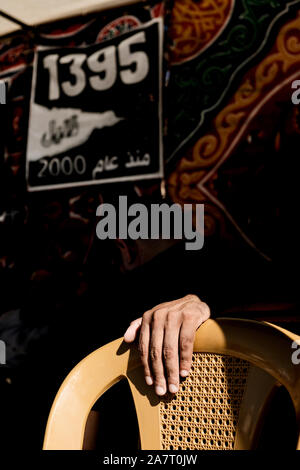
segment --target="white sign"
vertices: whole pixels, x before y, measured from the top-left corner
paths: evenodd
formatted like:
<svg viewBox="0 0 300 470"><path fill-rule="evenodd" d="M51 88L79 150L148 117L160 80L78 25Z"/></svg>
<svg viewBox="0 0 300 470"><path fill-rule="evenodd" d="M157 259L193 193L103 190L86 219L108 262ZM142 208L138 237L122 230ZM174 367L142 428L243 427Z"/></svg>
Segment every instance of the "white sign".
<svg viewBox="0 0 300 470"><path fill-rule="evenodd" d="M56 49L39 48L35 55L27 149L27 162L26 167L28 190L36 190L92 184L158 178L163 177L162 134L162 98L161 93L162 79L163 25L161 17L114 38L95 45L84 47Z"/></svg>

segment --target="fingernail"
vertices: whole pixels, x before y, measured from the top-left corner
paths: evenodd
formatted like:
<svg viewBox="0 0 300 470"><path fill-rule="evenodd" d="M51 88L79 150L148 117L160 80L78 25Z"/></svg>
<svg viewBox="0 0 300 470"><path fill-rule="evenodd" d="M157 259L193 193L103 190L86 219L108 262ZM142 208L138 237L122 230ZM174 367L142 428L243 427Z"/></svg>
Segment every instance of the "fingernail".
<svg viewBox="0 0 300 470"><path fill-rule="evenodd" d="M172 384L170 384L169 387L169 391L172 393L177 393L178 389L178 387L176 385Z"/></svg>
<svg viewBox="0 0 300 470"><path fill-rule="evenodd" d="M187 377L189 374L190 373L186 370L182 370L181 369L180 374L182 377Z"/></svg>
<svg viewBox="0 0 300 470"><path fill-rule="evenodd" d="M155 389L156 394L160 396L165 394L165 390L164 388L160 386L156 386Z"/></svg>
<svg viewBox="0 0 300 470"><path fill-rule="evenodd" d="M150 376L146 376L145 378L146 384L150 386L153 385L153 381L151 377Z"/></svg>

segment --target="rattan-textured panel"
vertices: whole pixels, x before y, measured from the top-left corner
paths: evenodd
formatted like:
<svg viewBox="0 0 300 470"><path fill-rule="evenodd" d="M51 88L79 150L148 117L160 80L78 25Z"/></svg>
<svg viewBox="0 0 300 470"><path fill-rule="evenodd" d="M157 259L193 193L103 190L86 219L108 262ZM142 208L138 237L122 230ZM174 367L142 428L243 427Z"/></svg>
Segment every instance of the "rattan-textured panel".
<svg viewBox="0 0 300 470"><path fill-rule="evenodd" d="M207 353L194 353L192 366L190 375L181 382L179 391L175 396L167 395L160 402L161 440L163 449L191 449L206 450L225 449L229 450L233 448L240 407L244 391L249 368L249 363L234 357Z"/></svg>

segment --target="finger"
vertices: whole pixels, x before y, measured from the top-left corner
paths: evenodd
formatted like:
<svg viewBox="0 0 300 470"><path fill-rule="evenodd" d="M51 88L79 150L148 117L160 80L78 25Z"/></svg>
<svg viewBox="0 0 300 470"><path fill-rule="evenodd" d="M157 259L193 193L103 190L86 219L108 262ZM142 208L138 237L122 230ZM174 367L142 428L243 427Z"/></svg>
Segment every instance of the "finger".
<svg viewBox="0 0 300 470"><path fill-rule="evenodd" d="M166 387L166 382L164 374L164 369L162 357L162 348L164 337L164 318L156 312L154 312L152 322L152 328L150 344L150 351L151 367L154 381L155 389L156 394L160 396L165 394L167 390Z"/></svg>
<svg viewBox="0 0 300 470"><path fill-rule="evenodd" d="M147 385L153 385L153 379L150 367L149 357L150 335L150 324L143 319L142 326L141 324L139 343L139 348L141 359L143 365L145 378Z"/></svg>
<svg viewBox="0 0 300 470"><path fill-rule="evenodd" d="M132 342L136 339L137 333L142 323L142 318L139 318L130 323L130 325L126 331L124 335L124 341L128 343Z"/></svg>
<svg viewBox="0 0 300 470"><path fill-rule="evenodd" d="M191 366L192 360L193 349L195 333L195 325L193 321L184 321L182 324L179 336L180 354L179 352L180 362L179 368L181 377L185 377L189 374Z"/></svg>
<svg viewBox="0 0 300 470"><path fill-rule="evenodd" d="M167 319L166 323L164 339L163 348L163 354L167 379L168 389L171 393L176 393L179 388L179 363L178 346L180 326L180 322L178 319L174 324L174 316L172 321Z"/></svg>

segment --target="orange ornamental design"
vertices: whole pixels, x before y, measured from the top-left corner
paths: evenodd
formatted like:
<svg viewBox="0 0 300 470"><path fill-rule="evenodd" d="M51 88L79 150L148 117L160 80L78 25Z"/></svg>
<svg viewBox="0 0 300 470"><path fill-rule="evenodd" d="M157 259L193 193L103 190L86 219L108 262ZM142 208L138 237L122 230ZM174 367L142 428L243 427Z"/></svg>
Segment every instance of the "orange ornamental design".
<svg viewBox="0 0 300 470"><path fill-rule="evenodd" d="M213 183L213 178L217 178L217 171L220 166L232 153L247 131L253 119L256 119L264 104L275 96L283 87L288 85L296 76L300 76L299 66L300 62L300 11L297 18L283 26L279 32L276 42L270 54L257 66L249 72L229 103L214 119L211 133L201 136L187 155L180 160L175 171L169 176L169 192L173 200L179 203L209 200L214 203L218 202L214 195L214 190L209 188Z"/></svg>
<svg viewBox="0 0 300 470"><path fill-rule="evenodd" d="M220 34L224 29L230 19L235 0L200 0L196 1L190 0L175 0L172 15L170 31L170 36L173 41L173 46L171 49L171 60L174 65L191 59L197 56L211 44Z"/></svg>

